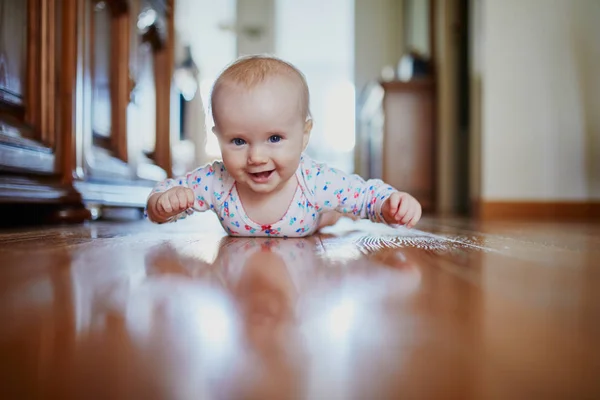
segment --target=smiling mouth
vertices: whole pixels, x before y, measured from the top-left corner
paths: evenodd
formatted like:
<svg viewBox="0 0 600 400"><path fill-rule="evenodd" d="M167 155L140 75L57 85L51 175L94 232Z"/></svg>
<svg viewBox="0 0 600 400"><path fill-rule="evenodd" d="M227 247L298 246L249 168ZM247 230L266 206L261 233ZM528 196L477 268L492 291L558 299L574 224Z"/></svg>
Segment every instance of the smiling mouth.
<svg viewBox="0 0 600 400"><path fill-rule="evenodd" d="M249 173L249 174L254 181L259 182L265 182L269 179L272 174L274 170L269 170L271 171L264 171L256 173Z"/></svg>

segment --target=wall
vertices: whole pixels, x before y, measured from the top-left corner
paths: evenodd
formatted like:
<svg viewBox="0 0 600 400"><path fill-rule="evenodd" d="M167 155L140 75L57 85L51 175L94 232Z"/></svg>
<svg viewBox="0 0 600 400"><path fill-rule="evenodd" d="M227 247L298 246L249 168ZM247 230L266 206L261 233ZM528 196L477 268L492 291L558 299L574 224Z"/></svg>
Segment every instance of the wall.
<svg viewBox="0 0 600 400"><path fill-rule="evenodd" d="M600 0L482 0L480 16L483 39L480 45L482 66L481 156L482 160L481 194L484 200L584 201L600 200L600 90Z"/></svg>
<svg viewBox="0 0 600 400"><path fill-rule="evenodd" d="M404 50L403 27L402 20L403 0L355 0L355 81L357 96L368 82L379 77L383 67L388 65L395 68Z"/></svg>
<svg viewBox="0 0 600 400"><path fill-rule="evenodd" d="M356 98L359 103L362 91L368 83L380 77L383 68L387 66L396 67L404 51L403 16L404 0L355 0L354 16L355 20L354 78ZM362 164L364 150L360 145L355 148L354 155L354 172L361 172L367 167ZM360 131L357 133L356 143L361 143Z"/></svg>
<svg viewBox="0 0 600 400"><path fill-rule="evenodd" d="M406 25L404 30L406 39L405 41L408 48L407 50L412 49L427 57L431 55L430 42L430 29L429 25L430 15L430 0L404 0L404 10ZM446 3L443 1L439 3Z"/></svg>

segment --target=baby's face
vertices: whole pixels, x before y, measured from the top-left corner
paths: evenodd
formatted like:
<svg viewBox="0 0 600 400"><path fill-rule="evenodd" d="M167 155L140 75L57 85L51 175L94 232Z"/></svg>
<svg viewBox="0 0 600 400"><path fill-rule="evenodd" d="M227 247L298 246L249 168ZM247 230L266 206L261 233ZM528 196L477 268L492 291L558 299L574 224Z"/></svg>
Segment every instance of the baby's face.
<svg viewBox="0 0 600 400"><path fill-rule="evenodd" d="M308 142L312 122L307 122L301 112L300 85L289 76L276 76L250 89L231 83L223 85L215 99L213 111L215 123L214 131L218 138L225 166L227 170L237 182L238 188L261 194L271 193L283 187L289 180L293 179L303 150Z"/></svg>

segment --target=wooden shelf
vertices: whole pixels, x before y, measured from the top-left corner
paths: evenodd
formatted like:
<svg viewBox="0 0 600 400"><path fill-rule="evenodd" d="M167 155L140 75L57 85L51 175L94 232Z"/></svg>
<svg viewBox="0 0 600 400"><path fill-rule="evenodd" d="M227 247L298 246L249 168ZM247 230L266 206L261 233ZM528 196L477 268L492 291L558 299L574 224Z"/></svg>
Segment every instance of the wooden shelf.
<svg viewBox="0 0 600 400"><path fill-rule="evenodd" d="M88 205L101 206L142 207L154 183L151 179L170 175L171 170L170 113L170 88L174 61L173 0L111 0L103 2L91 0L32 0L27 2L6 2L0 20L0 33L5 37L11 37L12 45L0 54L0 58L10 61L0 65L1 73L7 77L0 85L0 203L17 207L38 207L42 202L49 212L55 206L54 215L77 221ZM161 23L161 46L146 46L147 37L137 29L138 16L151 5ZM135 100L134 93L156 92L156 100L150 104L144 99L143 108ZM138 143L154 143L155 160L148 160ZM141 128L143 119L156 118L154 133ZM103 137L93 135L99 126ZM152 172L141 177L140 170Z"/></svg>

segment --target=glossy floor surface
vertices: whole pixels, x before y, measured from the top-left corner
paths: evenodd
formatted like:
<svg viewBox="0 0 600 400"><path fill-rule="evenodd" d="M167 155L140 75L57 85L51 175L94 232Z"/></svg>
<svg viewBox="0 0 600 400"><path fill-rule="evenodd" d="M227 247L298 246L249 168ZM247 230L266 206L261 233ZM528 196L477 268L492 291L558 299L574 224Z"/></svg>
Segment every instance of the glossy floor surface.
<svg viewBox="0 0 600 400"><path fill-rule="evenodd" d="M104 223L0 232L0 398L175 399L600 399L600 226L591 224L480 224L464 220L425 219L416 230L394 230L368 223L343 220L323 235L302 239L226 239L213 218L201 216L170 225L158 226L147 223Z"/></svg>

